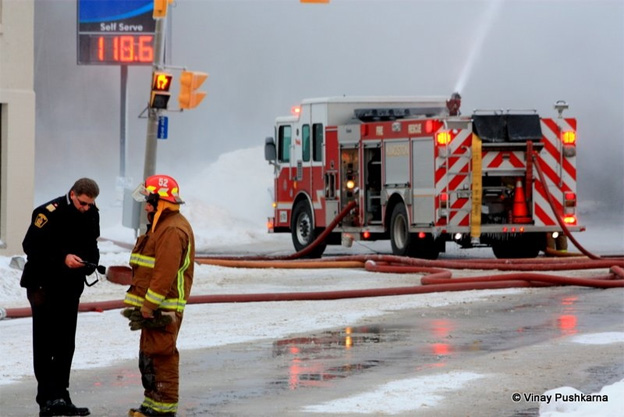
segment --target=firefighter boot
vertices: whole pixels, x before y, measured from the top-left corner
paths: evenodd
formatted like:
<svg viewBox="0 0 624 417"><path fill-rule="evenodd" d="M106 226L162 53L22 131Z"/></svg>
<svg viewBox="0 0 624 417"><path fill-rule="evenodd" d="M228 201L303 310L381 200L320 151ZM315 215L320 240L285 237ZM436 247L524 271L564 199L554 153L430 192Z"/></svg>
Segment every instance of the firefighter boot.
<svg viewBox="0 0 624 417"><path fill-rule="evenodd" d="M176 413L159 413L144 406L141 406L137 409L130 409L128 413L128 417L176 417Z"/></svg>

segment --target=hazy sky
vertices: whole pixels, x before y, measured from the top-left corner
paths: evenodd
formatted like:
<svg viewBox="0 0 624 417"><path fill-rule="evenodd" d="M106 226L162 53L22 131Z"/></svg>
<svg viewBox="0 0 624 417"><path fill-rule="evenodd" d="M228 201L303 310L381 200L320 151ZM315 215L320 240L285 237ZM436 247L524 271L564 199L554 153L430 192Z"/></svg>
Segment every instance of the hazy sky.
<svg viewBox="0 0 624 417"><path fill-rule="evenodd" d="M578 163L579 201L602 201L621 212L624 202L624 128L624 1L554 1L334 0L328 5L301 5L298 0L177 0L171 10L171 64L211 73L204 86L209 95L197 110L169 114L169 140L159 141L157 170L182 178L193 176L224 152L261 145L273 132L274 117L288 114L290 107L305 98L340 95L449 95L458 88L463 98L462 113L469 114L475 109L537 109L541 116L554 116L553 102L565 99L571 106L565 115L578 117ZM77 66L76 61L76 0L35 0L35 91L37 95L36 202L41 202L67 189L78 175L93 176L102 184L102 200L112 198L119 169L119 66ZM127 174L139 183L143 172L146 120L138 118L148 99L151 67L129 68Z"/></svg>

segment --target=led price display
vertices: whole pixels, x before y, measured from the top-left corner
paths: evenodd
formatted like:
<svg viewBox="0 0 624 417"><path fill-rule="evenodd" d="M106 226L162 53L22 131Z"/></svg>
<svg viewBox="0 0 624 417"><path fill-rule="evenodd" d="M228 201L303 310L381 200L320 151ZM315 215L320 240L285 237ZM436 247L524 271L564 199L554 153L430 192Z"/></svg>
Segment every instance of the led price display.
<svg viewBox="0 0 624 417"><path fill-rule="evenodd" d="M153 0L78 0L77 51L77 61L79 65L152 65L154 57L154 42L155 22L152 15L153 9Z"/></svg>
<svg viewBox="0 0 624 417"><path fill-rule="evenodd" d="M84 64L119 64L123 65L144 64L152 64L154 56L153 43L154 39L154 35L141 35L80 35L79 40L79 63Z"/></svg>

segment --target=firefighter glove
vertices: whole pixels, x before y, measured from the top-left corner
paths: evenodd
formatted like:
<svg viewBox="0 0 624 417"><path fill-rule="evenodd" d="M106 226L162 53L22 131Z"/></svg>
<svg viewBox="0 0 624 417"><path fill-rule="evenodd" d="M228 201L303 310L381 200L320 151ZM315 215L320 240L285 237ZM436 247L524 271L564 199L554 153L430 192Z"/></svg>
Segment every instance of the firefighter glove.
<svg viewBox="0 0 624 417"><path fill-rule="evenodd" d="M122 311L123 316L129 319L129 326L131 330L152 329L163 328L173 321L172 315L165 313L163 313L159 310L154 310L154 318L144 318L139 308L127 308Z"/></svg>

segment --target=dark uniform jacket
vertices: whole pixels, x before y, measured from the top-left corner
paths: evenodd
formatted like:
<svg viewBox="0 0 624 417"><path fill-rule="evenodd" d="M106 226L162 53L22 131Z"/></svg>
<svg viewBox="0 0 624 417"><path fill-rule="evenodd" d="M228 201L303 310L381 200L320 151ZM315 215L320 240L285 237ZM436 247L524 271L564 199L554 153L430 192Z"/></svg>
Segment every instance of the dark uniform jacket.
<svg viewBox="0 0 624 417"><path fill-rule="evenodd" d="M71 291L81 293L84 287L85 276L93 273L94 267L84 267L73 269L68 268L65 264L66 255L73 254L78 256L84 261L94 264L99 264L99 252L97 244L97 240L100 234L99 223L99 213L97 207L93 206L83 213L76 209L68 193L38 207L32 212L32 220L23 242L23 249L27 256L27 260L20 283L22 287L33 289L39 288Z"/></svg>

